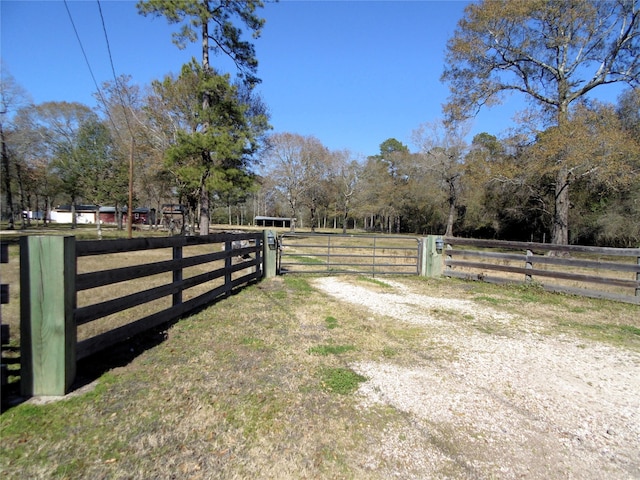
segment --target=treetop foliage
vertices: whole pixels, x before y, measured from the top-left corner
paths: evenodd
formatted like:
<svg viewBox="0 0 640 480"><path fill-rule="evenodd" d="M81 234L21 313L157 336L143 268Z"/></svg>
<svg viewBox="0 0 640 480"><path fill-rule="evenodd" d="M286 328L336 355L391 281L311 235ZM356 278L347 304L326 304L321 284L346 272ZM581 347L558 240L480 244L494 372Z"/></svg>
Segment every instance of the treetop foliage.
<svg viewBox="0 0 640 480"><path fill-rule="evenodd" d="M260 83L260 79L256 75L258 64L254 46L250 41L242 40L242 30L236 23L244 24L252 33L252 38L259 38L265 21L257 15L256 11L264 5L262 1L254 0L197 0L142 0L137 3L138 12L144 15L164 16L170 24L183 24L179 31L173 33L173 41L179 49L184 49L187 43L193 43L202 40L202 36L211 41L209 48L216 54L223 54L230 58L238 69L240 75L248 84L253 85ZM208 28L210 24L214 25L212 29ZM203 65L206 69L209 65Z"/></svg>
<svg viewBox="0 0 640 480"><path fill-rule="evenodd" d="M502 94L512 91L524 93L533 102L555 115L599 85L616 82L625 82L632 86L639 86L640 79L640 12L637 0L570 0L559 2L552 0L486 0L466 7L464 16L447 46L446 63L442 79L450 85L451 97L444 109L449 119L458 119L474 115L483 106L490 106L500 102Z"/></svg>

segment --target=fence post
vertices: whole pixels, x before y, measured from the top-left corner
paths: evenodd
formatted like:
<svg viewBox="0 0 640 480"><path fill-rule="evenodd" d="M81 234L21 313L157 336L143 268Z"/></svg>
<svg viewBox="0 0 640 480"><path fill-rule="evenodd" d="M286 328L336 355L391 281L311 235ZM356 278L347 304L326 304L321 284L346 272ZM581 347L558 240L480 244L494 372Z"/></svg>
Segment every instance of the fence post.
<svg viewBox="0 0 640 480"><path fill-rule="evenodd" d="M268 230L263 230L263 278L270 278L276 276L277 252L277 238L275 232Z"/></svg>
<svg viewBox="0 0 640 480"><path fill-rule="evenodd" d="M183 271L181 267L179 267L172 271L172 280L174 284L181 283L183 279ZM173 260L182 260L183 256L183 250L182 246L178 245L172 248L172 256ZM176 306L181 304L183 297L182 295L183 291L181 286L180 289L172 295L172 306Z"/></svg>
<svg viewBox="0 0 640 480"><path fill-rule="evenodd" d="M225 250L226 254L225 259L225 265L224 286L225 294L230 296L232 289L232 271L231 273L232 265L232 259L233 241L228 239L225 243Z"/></svg>
<svg viewBox="0 0 640 480"><path fill-rule="evenodd" d="M526 253L526 258L525 269L528 270L532 270L533 268L533 251L531 250L527 250ZM533 279L531 274L527 273L526 275L525 273L525 283L531 283Z"/></svg>
<svg viewBox="0 0 640 480"><path fill-rule="evenodd" d="M8 324L2 324L0 327L0 353L4 346L9 344L9 337L10 333ZM2 389L8 384L8 378L9 374L8 369L8 365L2 362L0 365L0 385ZM10 296L9 293L9 284L0 284L0 304L8 304ZM0 263L8 263L9 261L8 243L0 243ZM4 360L1 354L0 356L0 360Z"/></svg>
<svg viewBox="0 0 640 480"><path fill-rule="evenodd" d="M442 250L442 237L431 235L423 238L420 244L420 264L421 268L420 275L428 277L440 277L442 274L443 265Z"/></svg>
<svg viewBox="0 0 640 480"><path fill-rule="evenodd" d="M53 396L66 394L74 380L76 371L76 328L74 320L74 311L76 304L75 282L76 272L75 236L29 236L20 238L21 329L21 390L23 395L28 396L38 395Z"/></svg>

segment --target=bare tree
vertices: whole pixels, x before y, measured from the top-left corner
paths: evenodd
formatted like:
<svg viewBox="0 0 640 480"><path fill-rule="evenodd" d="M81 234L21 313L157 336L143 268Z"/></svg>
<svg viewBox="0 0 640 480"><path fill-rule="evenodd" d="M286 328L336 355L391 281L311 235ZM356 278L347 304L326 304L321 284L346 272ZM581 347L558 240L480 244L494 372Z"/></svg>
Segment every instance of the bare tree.
<svg viewBox="0 0 640 480"><path fill-rule="evenodd" d="M450 119L460 119L475 115L481 107L500 103L503 93L520 92L547 116L548 123L563 128L568 121L571 105L601 85L624 82L636 87L640 81L640 15L639 0L615 0L609 1L587 0L543 1L517 0L487 0L466 6L465 13L447 47L446 64L442 79L450 84L451 96L444 109ZM558 156L555 160L554 188L553 243L568 244L569 190L576 177L563 156Z"/></svg>
<svg viewBox="0 0 640 480"><path fill-rule="evenodd" d="M440 120L423 124L413 132L412 137L413 143L419 148L422 158L424 174L432 175L446 193L448 208L445 235L453 236L453 228L456 218L456 209L461 196L462 184L462 177L464 169L464 157L469 147L464 139L468 131L468 124L458 124L456 129Z"/></svg>

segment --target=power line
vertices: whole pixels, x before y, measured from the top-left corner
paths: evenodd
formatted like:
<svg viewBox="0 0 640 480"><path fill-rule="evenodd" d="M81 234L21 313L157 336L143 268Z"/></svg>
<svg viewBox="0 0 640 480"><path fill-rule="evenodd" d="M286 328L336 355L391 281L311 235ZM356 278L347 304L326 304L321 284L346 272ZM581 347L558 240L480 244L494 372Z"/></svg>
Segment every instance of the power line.
<svg viewBox="0 0 640 480"><path fill-rule="evenodd" d="M105 23L101 6L100 0L97 0L98 7L102 24L104 34L112 73L114 80L117 94L120 100L121 107L122 107L126 124L130 134L133 142L133 132L130 125L124 101L115 70L111 51Z"/></svg>
<svg viewBox="0 0 640 480"><path fill-rule="evenodd" d="M116 90L124 114L125 122L129 131L131 139L130 147L129 170L128 206L127 224L128 238L132 238L133 199L133 183L134 161L134 135L130 125L122 94L115 71L111 51L103 15L101 7L100 0L97 0L98 7L100 14L110 62Z"/></svg>
<svg viewBox="0 0 640 480"><path fill-rule="evenodd" d="M97 82L81 40L78 32L74 22L66 0L64 0L64 4L70 21L87 66L99 96L103 104L106 106L107 104ZM119 133L117 129L113 120L109 114L108 109L107 110L107 115L116 133L121 140Z"/></svg>

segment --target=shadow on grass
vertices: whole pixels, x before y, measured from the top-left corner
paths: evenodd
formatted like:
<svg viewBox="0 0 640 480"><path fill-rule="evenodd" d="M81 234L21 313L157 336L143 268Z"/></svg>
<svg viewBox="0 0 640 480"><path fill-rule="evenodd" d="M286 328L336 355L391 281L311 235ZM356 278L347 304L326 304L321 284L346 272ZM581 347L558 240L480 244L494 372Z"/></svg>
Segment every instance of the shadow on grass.
<svg viewBox="0 0 640 480"><path fill-rule="evenodd" d="M244 289L259 282L253 281L242 287L232 290L228 296L220 297L210 304L196 308L169 322L163 324L131 337L125 341L116 344L79 360L76 365L76 375L73 383L67 395L53 398L64 399L87 387L108 371L117 368L126 366L141 354L161 344L167 339L169 328L175 324L201 312L220 301L240 293ZM29 400L32 397L22 396L20 392L20 382L16 381L2 387L0 414Z"/></svg>
<svg viewBox="0 0 640 480"><path fill-rule="evenodd" d="M139 334L124 341L89 356L77 362L75 379L66 396L53 397L63 399L68 397L88 386L110 370L127 365L144 352L157 346L166 340L168 327L177 322L177 320ZM28 401L31 397L21 395L19 381L15 381L3 387L2 394L1 413Z"/></svg>

